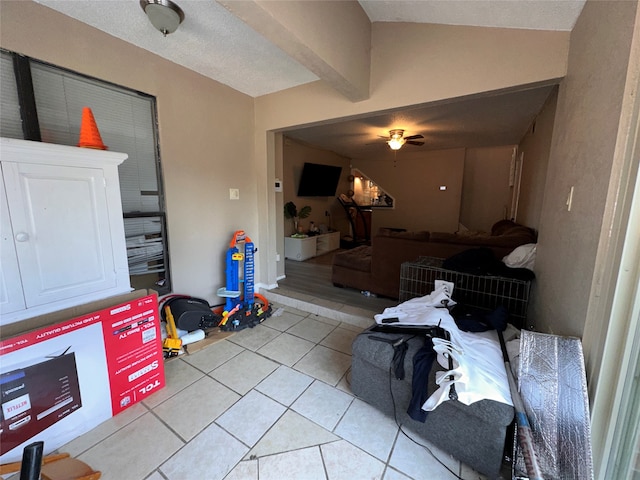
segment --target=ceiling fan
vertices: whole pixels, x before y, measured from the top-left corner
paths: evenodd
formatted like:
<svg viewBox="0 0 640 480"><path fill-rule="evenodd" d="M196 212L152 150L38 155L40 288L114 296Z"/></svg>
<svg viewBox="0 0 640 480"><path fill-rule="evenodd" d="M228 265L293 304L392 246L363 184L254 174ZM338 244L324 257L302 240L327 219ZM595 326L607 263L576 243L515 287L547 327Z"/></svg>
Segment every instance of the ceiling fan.
<svg viewBox="0 0 640 480"><path fill-rule="evenodd" d="M389 131L389 138L386 142L392 150L398 150L405 144L420 146L426 142L420 141L415 140L424 138L423 135L418 134L405 137L403 135L405 130L401 129L393 129ZM380 138L386 138L385 136Z"/></svg>

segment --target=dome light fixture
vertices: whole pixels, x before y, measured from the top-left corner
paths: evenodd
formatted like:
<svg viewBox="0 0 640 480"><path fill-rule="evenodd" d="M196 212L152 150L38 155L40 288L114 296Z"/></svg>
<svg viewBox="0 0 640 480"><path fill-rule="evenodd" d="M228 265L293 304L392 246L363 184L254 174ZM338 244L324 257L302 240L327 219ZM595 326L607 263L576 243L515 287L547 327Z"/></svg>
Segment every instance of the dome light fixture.
<svg viewBox="0 0 640 480"><path fill-rule="evenodd" d="M387 142L389 146L392 150L399 150L405 143L405 139L403 138L404 130L402 129L395 129L390 131L390 138Z"/></svg>
<svg viewBox="0 0 640 480"><path fill-rule="evenodd" d="M140 6L148 17L152 25L166 37L169 34L175 32L179 25L181 24L185 17L184 13L180 7L170 0L140 0Z"/></svg>

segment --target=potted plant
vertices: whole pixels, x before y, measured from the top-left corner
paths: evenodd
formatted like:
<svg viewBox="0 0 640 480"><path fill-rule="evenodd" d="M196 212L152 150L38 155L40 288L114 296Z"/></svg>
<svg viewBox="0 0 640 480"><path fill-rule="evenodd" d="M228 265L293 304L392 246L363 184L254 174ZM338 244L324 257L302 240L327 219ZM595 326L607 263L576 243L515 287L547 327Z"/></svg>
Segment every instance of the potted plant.
<svg viewBox="0 0 640 480"><path fill-rule="evenodd" d="M284 205L284 215L286 219L293 219L294 223L294 234L298 232L298 225L299 219L303 219L308 217L311 212L311 206L306 206L302 207L299 212L296 206L291 200Z"/></svg>

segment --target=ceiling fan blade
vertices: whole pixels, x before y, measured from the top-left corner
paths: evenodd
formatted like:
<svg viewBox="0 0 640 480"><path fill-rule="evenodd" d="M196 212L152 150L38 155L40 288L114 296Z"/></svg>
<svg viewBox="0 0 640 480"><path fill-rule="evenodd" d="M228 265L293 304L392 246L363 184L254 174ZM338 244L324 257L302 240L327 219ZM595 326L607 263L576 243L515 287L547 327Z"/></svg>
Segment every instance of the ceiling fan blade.
<svg viewBox="0 0 640 480"><path fill-rule="evenodd" d="M424 145L425 142L419 141L417 141L409 140L404 143L406 144L421 146Z"/></svg>
<svg viewBox="0 0 640 480"><path fill-rule="evenodd" d="M424 136L419 134L415 135L413 135L405 137L403 138L406 140L412 140L424 138Z"/></svg>

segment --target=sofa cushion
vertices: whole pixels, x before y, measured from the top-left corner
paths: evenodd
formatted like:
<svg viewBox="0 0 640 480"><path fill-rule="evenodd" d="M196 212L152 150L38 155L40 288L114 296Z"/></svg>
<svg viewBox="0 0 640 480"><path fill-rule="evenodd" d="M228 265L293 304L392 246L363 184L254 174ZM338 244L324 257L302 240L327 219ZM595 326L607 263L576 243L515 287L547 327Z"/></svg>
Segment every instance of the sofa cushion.
<svg viewBox="0 0 640 480"><path fill-rule="evenodd" d="M465 237L474 237L482 235L482 236L486 236L487 232L480 230L460 230L454 233L458 236Z"/></svg>
<svg viewBox="0 0 640 480"><path fill-rule="evenodd" d="M528 227L522 226L513 226L505 231L501 236L505 237L510 236L527 236L535 238L535 232Z"/></svg>
<svg viewBox="0 0 640 480"><path fill-rule="evenodd" d="M513 227L519 225L514 222L510 220L500 220L494 224L491 229L491 235L496 236L504 234L508 230Z"/></svg>
<svg viewBox="0 0 640 480"><path fill-rule="evenodd" d="M419 241L428 241L430 237L430 231L396 231L391 229L381 228L380 227L378 235Z"/></svg>
<svg viewBox="0 0 640 480"><path fill-rule="evenodd" d="M371 255L372 247L364 245L346 251L335 254L333 260L333 266L339 266L346 267L351 269L365 272L369 272L371 269Z"/></svg>
<svg viewBox="0 0 640 480"><path fill-rule="evenodd" d="M535 243L536 239L533 230L523 226L512 226L508 229L506 229L502 235L489 235L485 234L471 235L460 235L455 233L433 232L430 235L430 241L436 243L445 243L474 246L477 247L485 246L490 247L510 247L514 248L527 243Z"/></svg>
<svg viewBox="0 0 640 480"><path fill-rule="evenodd" d="M436 243L446 243L462 245L469 245L470 247L477 246L483 246L489 244L497 244L494 242L500 242L499 237L494 237L486 234L482 234L470 236L466 235L458 235L457 233L433 232L430 237L430 241Z"/></svg>
<svg viewBox="0 0 640 480"><path fill-rule="evenodd" d="M534 229L516 223L510 220L501 220L492 225L491 236L518 235L526 235L531 237L533 243L536 241L537 235Z"/></svg>

